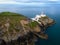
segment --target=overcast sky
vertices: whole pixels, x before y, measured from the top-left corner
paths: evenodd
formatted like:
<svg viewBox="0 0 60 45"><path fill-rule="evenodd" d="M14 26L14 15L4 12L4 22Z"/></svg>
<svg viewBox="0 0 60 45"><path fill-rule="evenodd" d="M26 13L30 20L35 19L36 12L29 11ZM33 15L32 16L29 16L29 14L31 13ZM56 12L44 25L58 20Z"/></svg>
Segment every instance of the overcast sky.
<svg viewBox="0 0 60 45"><path fill-rule="evenodd" d="M31 4L35 3L33 4L37 3L41 3L52 2L60 3L60 0L0 0L0 4L16 4L27 3L33 3Z"/></svg>

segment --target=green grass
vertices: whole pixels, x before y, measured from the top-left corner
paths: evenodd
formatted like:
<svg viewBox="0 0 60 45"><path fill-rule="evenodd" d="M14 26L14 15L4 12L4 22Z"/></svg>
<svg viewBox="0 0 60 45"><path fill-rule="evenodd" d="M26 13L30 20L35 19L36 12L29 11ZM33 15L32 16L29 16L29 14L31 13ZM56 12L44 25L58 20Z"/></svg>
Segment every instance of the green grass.
<svg viewBox="0 0 60 45"><path fill-rule="evenodd" d="M37 26L38 24L35 20L34 22L30 22L29 25L32 29L33 28Z"/></svg>
<svg viewBox="0 0 60 45"><path fill-rule="evenodd" d="M26 19L26 17L21 14L14 13L10 12L3 12L1 13L0 14L0 22L3 21L4 22L8 19L12 20L11 21L11 23L15 23L20 21L21 20Z"/></svg>
<svg viewBox="0 0 60 45"><path fill-rule="evenodd" d="M27 18L24 16L24 15L11 12L3 12L1 13L0 14L0 23L4 25L9 18L10 23L9 21L10 24L9 31L10 32L14 31L11 29L14 29L16 23L17 25L19 23L20 25L20 20L23 20ZM18 29L15 31L20 31Z"/></svg>

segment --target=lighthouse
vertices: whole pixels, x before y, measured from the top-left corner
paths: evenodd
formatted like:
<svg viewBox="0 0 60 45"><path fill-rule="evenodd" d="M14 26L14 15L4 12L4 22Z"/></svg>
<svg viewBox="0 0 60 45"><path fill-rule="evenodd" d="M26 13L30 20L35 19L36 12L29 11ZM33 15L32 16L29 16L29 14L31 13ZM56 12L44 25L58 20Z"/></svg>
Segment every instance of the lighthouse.
<svg viewBox="0 0 60 45"><path fill-rule="evenodd" d="M30 18L34 21L37 21L41 18L46 17L46 16L43 12L39 15L37 15L33 18Z"/></svg>

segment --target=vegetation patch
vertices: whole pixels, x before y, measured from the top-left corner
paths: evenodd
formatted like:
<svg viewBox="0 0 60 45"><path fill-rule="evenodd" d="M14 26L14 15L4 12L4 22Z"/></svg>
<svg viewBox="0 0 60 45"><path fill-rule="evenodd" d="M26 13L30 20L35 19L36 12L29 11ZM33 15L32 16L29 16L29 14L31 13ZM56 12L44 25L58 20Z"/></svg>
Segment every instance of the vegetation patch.
<svg viewBox="0 0 60 45"><path fill-rule="evenodd" d="M35 22L30 22L29 25L32 29L33 28L37 26L38 24L38 22L34 21Z"/></svg>

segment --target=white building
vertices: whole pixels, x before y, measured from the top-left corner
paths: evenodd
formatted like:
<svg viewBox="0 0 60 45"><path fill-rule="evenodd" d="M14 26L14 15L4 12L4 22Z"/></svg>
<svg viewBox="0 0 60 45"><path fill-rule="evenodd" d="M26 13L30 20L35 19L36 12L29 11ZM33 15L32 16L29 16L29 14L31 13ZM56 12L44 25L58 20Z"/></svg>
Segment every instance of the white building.
<svg viewBox="0 0 60 45"><path fill-rule="evenodd" d="M41 15L37 15L33 18L30 18L34 21L37 21L37 23L39 19L43 17L46 17L46 15L42 13Z"/></svg>

